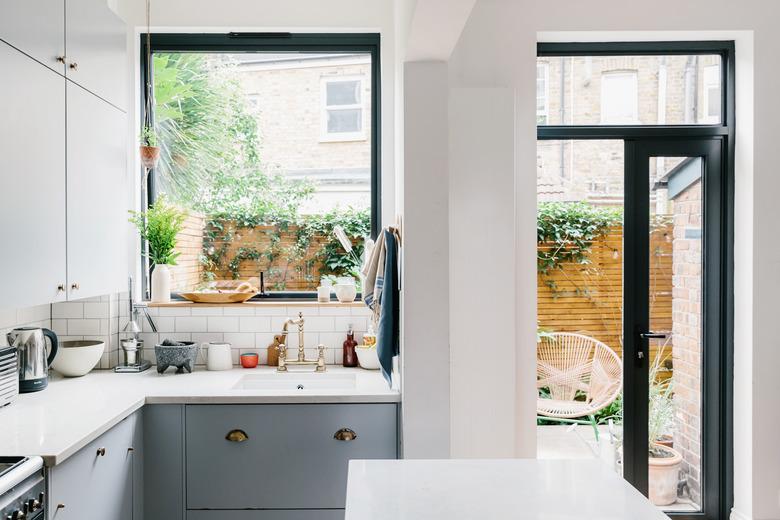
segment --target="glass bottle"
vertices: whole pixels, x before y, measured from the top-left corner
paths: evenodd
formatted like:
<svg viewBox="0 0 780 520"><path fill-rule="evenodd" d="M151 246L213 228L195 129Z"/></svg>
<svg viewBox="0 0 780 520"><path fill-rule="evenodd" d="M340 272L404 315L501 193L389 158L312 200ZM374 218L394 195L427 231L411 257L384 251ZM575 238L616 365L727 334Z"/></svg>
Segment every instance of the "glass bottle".
<svg viewBox="0 0 780 520"><path fill-rule="evenodd" d="M354 332L351 326L348 333L347 338L343 344L343 367L356 367L358 364L357 356L355 348L357 343L354 338Z"/></svg>

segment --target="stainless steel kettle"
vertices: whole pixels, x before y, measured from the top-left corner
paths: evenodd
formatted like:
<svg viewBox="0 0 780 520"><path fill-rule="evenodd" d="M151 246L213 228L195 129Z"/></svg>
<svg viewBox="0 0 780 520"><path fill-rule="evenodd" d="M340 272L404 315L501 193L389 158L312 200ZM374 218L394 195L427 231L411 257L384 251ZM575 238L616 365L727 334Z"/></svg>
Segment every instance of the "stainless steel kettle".
<svg viewBox="0 0 780 520"><path fill-rule="evenodd" d="M17 356L19 376L19 393L33 392L43 390L48 385L48 369L58 350L58 340L56 334L48 329L31 327L16 328L7 334L8 345L17 348ZM47 357L46 338L50 338L51 348Z"/></svg>

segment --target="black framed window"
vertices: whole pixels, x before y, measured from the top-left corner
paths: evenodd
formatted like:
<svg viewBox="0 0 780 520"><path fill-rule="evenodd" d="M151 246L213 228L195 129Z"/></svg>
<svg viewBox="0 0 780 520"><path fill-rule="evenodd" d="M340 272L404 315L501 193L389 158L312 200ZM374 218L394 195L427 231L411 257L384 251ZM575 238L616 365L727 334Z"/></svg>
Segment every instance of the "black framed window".
<svg viewBox="0 0 780 520"><path fill-rule="evenodd" d="M179 238L178 266L174 269L174 293L210 287L228 287L245 280L263 281L264 291L257 298L313 299L322 278L357 277L357 268L365 236L375 237L381 226L380 121L381 108L379 34L230 33L226 34L152 34L150 44L151 63L147 63L146 34L141 37L142 120L151 120L161 149L161 160L146 178L145 205L171 204L185 211L188 216ZM352 245L352 251L346 251L333 230L343 229ZM150 100L146 99L147 78L152 87Z"/></svg>
<svg viewBox="0 0 780 520"><path fill-rule="evenodd" d="M681 454L680 471L668 501L653 497L666 514L676 518L727 518L733 501L732 438L733 281L734 97L734 43L727 41L683 42L538 43L537 52L537 171L540 228L581 231L583 222L595 223L585 244L550 249L555 237L540 242L539 322L542 342L556 333L576 333L597 338L620 357L623 371L620 398L585 422L616 440L616 470L645 494L657 493L658 475L648 471L658 442L672 442ZM549 252L562 250L580 257L568 264ZM540 429L556 423L540 417ZM667 439L655 438L655 432L670 433ZM605 425L618 423L617 435Z"/></svg>

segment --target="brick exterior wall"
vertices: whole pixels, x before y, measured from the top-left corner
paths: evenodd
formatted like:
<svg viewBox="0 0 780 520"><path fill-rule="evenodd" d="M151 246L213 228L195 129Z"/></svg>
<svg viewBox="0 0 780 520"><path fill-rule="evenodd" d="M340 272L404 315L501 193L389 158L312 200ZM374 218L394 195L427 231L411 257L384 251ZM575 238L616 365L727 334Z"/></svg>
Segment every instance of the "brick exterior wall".
<svg viewBox="0 0 780 520"><path fill-rule="evenodd" d="M260 158L266 170L296 177L306 176L317 184L315 200L303 206L303 213L318 212L336 205L362 207L370 207L371 131L371 63L368 54L349 57L327 57L315 60L307 59L297 62L288 62L240 65L238 69L243 88L255 106L260 142ZM330 78L362 78L361 94L363 138L341 141L322 138L323 101L323 82ZM322 175L329 172L342 173L337 182L321 183Z"/></svg>
<svg viewBox="0 0 780 520"><path fill-rule="evenodd" d="M676 430L674 434L674 447L683 455L683 469L687 474L691 497L695 503L701 504L701 405L702 339L701 332L702 256L701 240L699 233L702 227L702 205L701 182L697 181L674 199L673 278L672 328L674 340L673 352L674 376L674 399L677 406Z"/></svg>

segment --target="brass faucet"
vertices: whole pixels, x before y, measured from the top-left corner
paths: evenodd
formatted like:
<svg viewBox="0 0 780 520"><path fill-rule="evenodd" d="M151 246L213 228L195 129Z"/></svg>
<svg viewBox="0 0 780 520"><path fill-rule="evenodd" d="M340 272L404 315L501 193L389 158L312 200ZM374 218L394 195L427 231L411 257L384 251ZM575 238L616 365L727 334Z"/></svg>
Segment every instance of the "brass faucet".
<svg viewBox="0 0 780 520"><path fill-rule="evenodd" d="M326 368L324 355L325 347L322 343L318 345L318 358L315 360L306 359L304 349L304 319L300 311L297 319L289 318L285 321L282 332L283 342L278 346L279 354L277 372L287 372L287 365L316 365L315 372L324 372ZM298 325L298 355L296 360L287 359L287 345L288 329L289 325Z"/></svg>

